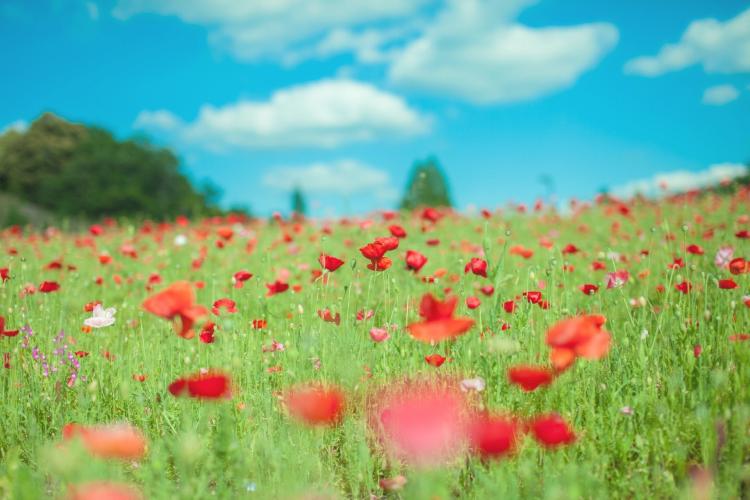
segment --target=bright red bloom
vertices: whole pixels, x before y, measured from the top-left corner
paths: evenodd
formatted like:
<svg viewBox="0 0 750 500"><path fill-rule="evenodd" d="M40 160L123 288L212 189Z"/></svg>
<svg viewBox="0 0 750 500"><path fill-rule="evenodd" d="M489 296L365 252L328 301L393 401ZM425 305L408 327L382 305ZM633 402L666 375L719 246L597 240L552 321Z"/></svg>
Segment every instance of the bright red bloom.
<svg viewBox="0 0 750 500"><path fill-rule="evenodd" d="M518 422L514 419L500 416L480 415L473 419L469 428L469 436L473 450L485 459L498 459L511 453L515 450L518 438L522 433Z"/></svg>
<svg viewBox="0 0 750 500"><path fill-rule="evenodd" d="M391 225L390 227L389 225L389 230L392 236L398 238L404 238L408 235L407 234L403 227L399 225Z"/></svg>
<svg viewBox="0 0 750 500"><path fill-rule="evenodd" d="M210 371L205 373L200 373L194 374L186 378L181 378L174 381L168 386L169 392L175 396L181 396L186 394L192 398L212 400L231 397L231 382L229 376L217 371Z"/></svg>
<svg viewBox="0 0 750 500"><path fill-rule="evenodd" d="M540 302L542 298L542 293L538 291L528 291L523 293L523 296L526 297L526 298L529 303L536 304Z"/></svg>
<svg viewBox="0 0 750 500"><path fill-rule="evenodd" d="M596 285L592 284L584 284L579 287L579 289L586 295L591 295L595 294L598 290L600 288Z"/></svg>
<svg viewBox="0 0 750 500"><path fill-rule="evenodd" d="M416 251L408 250L406 254L405 260L407 269L412 270L416 273L420 271L421 269L426 263L428 259L422 254Z"/></svg>
<svg viewBox="0 0 750 500"><path fill-rule="evenodd" d="M599 359L608 353L611 342L611 334L601 329L606 320L603 316L595 315L583 315L559 321L549 329L546 340L547 344L554 349L551 354L552 364L556 369L561 371L569 367L577 356L583 357L587 359Z"/></svg>
<svg viewBox="0 0 750 500"><path fill-rule="evenodd" d="M45 281L40 284L38 290L42 293L49 293L54 292L60 289L59 283L52 281Z"/></svg>
<svg viewBox="0 0 750 500"><path fill-rule="evenodd" d="M244 286L244 282L248 280L253 277L253 274L245 270L242 270L234 273L233 278L234 288L241 288Z"/></svg>
<svg viewBox="0 0 750 500"><path fill-rule="evenodd" d="M5 330L5 318L2 316L0 316L0 338L4 336L7 337L14 337L18 335L19 331L20 330Z"/></svg>
<svg viewBox="0 0 750 500"><path fill-rule="evenodd" d="M340 313L336 313L335 316L331 313L330 309L327 308L323 310L318 310L318 316L326 322L335 323L337 326L340 325L341 318Z"/></svg>
<svg viewBox="0 0 750 500"><path fill-rule="evenodd" d="M376 238L375 241L364 246L359 249L362 255L371 261L367 268L376 271L382 271L388 269L392 263L392 262L389 258L385 257L385 253L395 249L398 247L399 241L397 237L387 237L383 238Z"/></svg>
<svg viewBox="0 0 750 500"><path fill-rule="evenodd" d="M574 254L580 252L579 248L572 244L567 244L562 250L562 254Z"/></svg>
<svg viewBox="0 0 750 500"><path fill-rule="evenodd" d="M425 294L422 299L420 305L420 316L424 318L422 322L410 324L407 328L412 337L423 342L438 342L443 340L455 338L467 332L474 325L474 319L462 317L453 317L458 298L454 296L446 299L443 303L436 299L430 294Z"/></svg>
<svg viewBox="0 0 750 500"><path fill-rule="evenodd" d="M750 261L746 261L743 257L739 257L729 261L728 268L731 274L736 275L742 274L750 272Z"/></svg>
<svg viewBox="0 0 750 500"><path fill-rule="evenodd" d="M213 304L212 310L213 314L218 316L220 313L220 309L224 308L227 313L237 313L236 303L234 300L227 298L222 298L217 300Z"/></svg>
<svg viewBox="0 0 750 500"><path fill-rule="evenodd" d="M101 458L110 459L139 460L146 454L146 440L140 430L128 424L86 426L71 423L65 425L62 430L63 439L67 440L79 437L90 454Z"/></svg>
<svg viewBox="0 0 750 500"><path fill-rule="evenodd" d="M697 358L701 355L702 351L702 347L700 344L696 344L693 349L693 353L695 358Z"/></svg>
<svg viewBox="0 0 750 500"><path fill-rule="evenodd" d="M147 311L160 317L170 320L180 317L181 327L178 331L179 336L190 340L194 335L192 328L195 322L200 318L208 314L208 310L203 306L196 304L196 296L192 285L186 281L178 281L161 291L148 298L143 302L142 307Z"/></svg>
<svg viewBox="0 0 750 500"><path fill-rule="evenodd" d="M746 230L743 230L739 231L734 235L738 238L742 239L746 239L750 238L750 231Z"/></svg>
<svg viewBox="0 0 750 500"><path fill-rule="evenodd" d="M718 285L720 289L734 289L738 287L738 285L734 280L730 278L731 279L722 279L718 281Z"/></svg>
<svg viewBox="0 0 750 500"><path fill-rule="evenodd" d="M474 309L478 308L481 304L480 300L476 297L475 296L471 296L466 299L466 304L469 309Z"/></svg>
<svg viewBox="0 0 750 500"><path fill-rule="evenodd" d="M216 326L215 323L209 321L204 324L199 335L199 340L204 343L213 343L215 340L215 330Z"/></svg>
<svg viewBox="0 0 750 500"><path fill-rule="evenodd" d="M252 321L252 325L253 329L258 329L258 330L266 328L267 324L267 321L263 319L255 319Z"/></svg>
<svg viewBox="0 0 750 500"><path fill-rule="evenodd" d="M686 247L686 252L695 255L703 255L704 253L704 249L700 246L695 244L691 244Z"/></svg>
<svg viewBox="0 0 750 500"><path fill-rule="evenodd" d="M551 414L538 417L531 422L530 430L535 439L545 447L552 448L562 445L574 443L576 437L574 433L566 422L558 414Z"/></svg>
<svg viewBox="0 0 750 500"><path fill-rule="evenodd" d="M684 294L685 294L689 293L692 289L692 284L687 281L684 281L678 284L675 284L675 289L679 291Z"/></svg>
<svg viewBox="0 0 750 500"><path fill-rule="evenodd" d="M511 383L520 386L523 390L528 392L533 391L539 387L549 385L554 379L554 373L550 370L544 367L539 367L522 365L508 368L508 377Z"/></svg>
<svg viewBox="0 0 750 500"><path fill-rule="evenodd" d="M216 232L219 237L224 240L227 241L231 240L234 234L234 230L230 227L226 226L222 226L222 227L217 228Z"/></svg>
<svg viewBox="0 0 750 500"><path fill-rule="evenodd" d="M321 254L318 259L321 266L328 271L331 272L335 271L343 265L344 261L335 257L327 255Z"/></svg>
<svg viewBox="0 0 750 500"><path fill-rule="evenodd" d="M485 260L475 257L473 257L466 265L464 271L466 274L470 271L474 274L483 277L487 278L487 263Z"/></svg>
<svg viewBox="0 0 750 500"><path fill-rule="evenodd" d="M312 426L334 425L341 420L345 406L343 393L335 387L327 388L320 386L308 386L291 389L287 392L284 398L287 408L291 416L305 424Z"/></svg>
<svg viewBox="0 0 750 500"><path fill-rule="evenodd" d="M493 295L495 290L493 286L491 285L485 285L480 288L480 290L483 294L487 296L491 296Z"/></svg>
<svg viewBox="0 0 750 500"><path fill-rule="evenodd" d="M287 283L277 280L272 283L265 285L268 290L266 296L272 296L276 294L285 292L289 289L289 285Z"/></svg>
<svg viewBox="0 0 750 500"><path fill-rule="evenodd" d="M437 368L441 366L446 360L446 358L439 354L430 354L432 355L425 356L425 361L430 365Z"/></svg>
<svg viewBox="0 0 750 500"><path fill-rule="evenodd" d="M515 309L516 305L515 301L513 300L508 300L503 303L503 309L508 313L513 313Z"/></svg>
<svg viewBox="0 0 750 500"><path fill-rule="evenodd" d="M0 281L1 279L3 283L9 279L10 278L9 273L9 268L0 268Z"/></svg>

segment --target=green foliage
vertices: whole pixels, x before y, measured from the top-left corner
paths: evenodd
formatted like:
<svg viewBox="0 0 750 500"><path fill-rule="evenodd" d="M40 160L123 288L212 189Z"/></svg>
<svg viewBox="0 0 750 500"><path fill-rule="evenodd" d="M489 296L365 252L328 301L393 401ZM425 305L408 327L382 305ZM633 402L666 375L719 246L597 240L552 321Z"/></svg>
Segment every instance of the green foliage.
<svg viewBox="0 0 750 500"><path fill-rule="evenodd" d="M47 112L34 122L26 133L13 132L0 137L0 189L36 206L65 217L141 216L159 219L171 218L179 214L200 215L215 213L220 191L212 185L206 185L198 192L179 169L179 161L170 150L153 146L145 140L131 140L119 141L105 130L71 123Z"/></svg>
<svg viewBox="0 0 750 500"><path fill-rule="evenodd" d="M440 207L448 207L452 206L447 180L436 158L431 157L423 161L416 162L413 167L400 208L410 210L423 206Z"/></svg>
<svg viewBox="0 0 750 500"><path fill-rule="evenodd" d="M307 211L306 201L302 192L299 188L295 188L292 194L291 201L292 211L297 215L302 216L306 215Z"/></svg>

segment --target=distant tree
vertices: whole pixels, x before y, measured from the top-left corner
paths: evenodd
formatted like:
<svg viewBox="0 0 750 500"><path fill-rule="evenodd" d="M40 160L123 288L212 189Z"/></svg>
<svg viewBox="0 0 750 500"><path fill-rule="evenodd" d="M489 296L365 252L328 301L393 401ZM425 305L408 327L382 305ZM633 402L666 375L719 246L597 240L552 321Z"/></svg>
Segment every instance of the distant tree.
<svg viewBox="0 0 750 500"><path fill-rule="evenodd" d="M416 162L412 169L400 207L400 208L410 210L421 206L444 207L448 207L452 206L447 180L436 158L430 156L427 160Z"/></svg>
<svg viewBox="0 0 750 500"><path fill-rule="evenodd" d="M304 196L302 192L299 188L295 188L292 193L291 200L292 210L296 215L301 216L305 216L307 213L307 209L306 202Z"/></svg>

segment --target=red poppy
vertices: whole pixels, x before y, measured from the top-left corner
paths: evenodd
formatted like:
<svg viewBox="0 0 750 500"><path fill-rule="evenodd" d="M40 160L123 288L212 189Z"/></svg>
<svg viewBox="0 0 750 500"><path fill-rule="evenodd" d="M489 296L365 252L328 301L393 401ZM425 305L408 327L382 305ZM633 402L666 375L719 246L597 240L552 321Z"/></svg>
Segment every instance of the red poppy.
<svg viewBox="0 0 750 500"><path fill-rule="evenodd" d="M404 238L408 235L407 234L403 227L399 225L391 225L390 227L389 225L389 230L392 236L399 238Z"/></svg>
<svg viewBox="0 0 750 500"><path fill-rule="evenodd" d="M142 500L144 498L138 490L130 485L100 481L95 482L90 482L69 487L69 495L65 498L68 500Z"/></svg>
<svg viewBox="0 0 750 500"><path fill-rule="evenodd" d="M592 284L584 284L579 287L579 289L586 295L591 295L595 294L598 290L600 288L596 285Z"/></svg>
<svg viewBox="0 0 750 500"><path fill-rule="evenodd" d="M204 324L199 335L199 340L204 343L213 343L215 340L215 330L216 326L215 323L209 321Z"/></svg>
<svg viewBox="0 0 750 500"><path fill-rule="evenodd" d="M478 308L481 304L480 300L477 297L473 296L469 296L471 297L467 297L466 302L467 307L470 309L474 309Z"/></svg>
<svg viewBox="0 0 750 500"><path fill-rule="evenodd" d="M245 270L242 270L234 273L233 278L234 288L241 288L244 286L244 282L248 280L253 277L253 274Z"/></svg>
<svg viewBox="0 0 750 500"><path fill-rule="evenodd" d="M79 351L75 351L74 355L75 354L78 358L84 358L88 356L89 356L89 352L80 350Z"/></svg>
<svg viewBox="0 0 750 500"><path fill-rule="evenodd" d="M693 353L695 358L697 358L701 355L702 351L702 347L700 344L696 344L695 346L694 344Z"/></svg>
<svg viewBox="0 0 750 500"><path fill-rule="evenodd" d="M574 254L579 252L580 250L579 248L572 244L567 244L562 250L562 254Z"/></svg>
<svg viewBox="0 0 750 500"><path fill-rule="evenodd" d="M335 271L343 265L344 261L335 257L327 255L321 254L318 259L321 266L328 271L331 272Z"/></svg>
<svg viewBox="0 0 750 500"><path fill-rule="evenodd" d="M432 355L425 356L425 361L430 365L437 368L441 366L446 360L446 358L439 354L430 354Z"/></svg>
<svg viewBox="0 0 750 500"><path fill-rule="evenodd" d="M330 310L326 308L326 309L322 310L318 310L318 316L326 322L335 323L337 326L340 325L341 318L340 313L336 313L334 317Z"/></svg>
<svg viewBox="0 0 750 500"><path fill-rule="evenodd" d="M466 274L470 271L474 274L483 277L487 278L487 263L485 260L475 257L466 264L464 271Z"/></svg>
<svg viewBox="0 0 750 500"><path fill-rule="evenodd" d="M495 290L493 286L491 285L485 285L480 288L481 293L482 293L486 296L491 296L493 295Z"/></svg>
<svg viewBox="0 0 750 500"><path fill-rule="evenodd" d="M554 349L551 354L553 366L559 370L563 370L570 366L576 355L588 359L598 359L607 354L611 343L611 334L601 329L606 320L603 316L595 315L583 315L559 321L549 329L546 340L547 344Z"/></svg>
<svg viewBox="0 0 750 500"><path fill-rule="evenodd" d="M509 255L516 255L521 257L525 259L529 259L533 257L534 251L525 247L521 245L513 245L509 250Z"/></svg>
<svg viewBox="0 0 750 500"><path fill-rule="evenodd" d="M5 318L2 316L0 316L0 338L3 337L14 337L18 335L19 331L20 330L5 330Z"/></svg>
<svg viewBox="0 0 750 500"><path fill-rule="evenodd" d="M423 342L438 342L443 340L455 338L467 332L474 325L474 319L462 317L453 317L458 298L454 296L449 298L442 302L436 299L430 294L425 294L421 300L419 312L424 321L408 325L407 329L412 337Z"/></svg>
<svg viewBox="0 0 750 500"><path fill-rule="evenodd" d="M692 285L690 282L686 281L682 281L681 283L675 284L675 289L679 291L684 294L685 294L689 293L692 289Z"/></svg>
<svg viewBox="0 0 750 500"><path fill-rule="evenodd" d="M93 236L99 236L103 234L104 232L104 227L98 224L94 224L89 227L89 233Z"/></svg>
<svg viewBox="0 0 750 500"><path fill-rule="evenodd" d="M525 391L530 392L535 390L539 387L549 385L554 379L554 374L549 368L522 365L508 368L508 377L510 382L521 387Z"/></svg>
<svg viewBox="0 0 750 500"><path fill-rule="evenodd" d="M743 230L739 231L734 235L738 238L742 239L746 239L750 238L750 231L746 230Z"/></svg>
<svg viewBox="0 0 750 500"><path fill-rule="evenodd" d="M686 252L695 255L703 255L704 253L704 249L700 246L695 244L691 244L686 247Z"/></svg>
<svg viewBox="0 0 750 500"><path fill-rule="evenodd" d="M276 294L286 292L289 288L289 284L276 279L273 283L267 284L265 285L268 290L265 296L272 296Z"/></svg>
<svg viewBox="0 0 750 500"><path fill-rule="evenodd" d="M254 329L258 329L258 330L266 328L267 324L267 321L263 319L254 319L252 322L252 328Z"/></svg>
<svg viewBox="0 0 750 500"><path fill-rule="evenodd" d="M334 425L341 420L344 410L344 395L340 390L334 387L325 388L321 386L313 385L294 388L286 392L284 399L287 408L291 416L305 424L312 426Z"/></svg>
<svg viewBox="0 0 750 500"><path fill-rule="evenodd" d="M52 281L45 281L40 284L38 290L42 293L49 293L54 292L60 289L59 283Z"/></svg>
<svg viewBox="0 0 750 500"><path fill-rule="evenodd" d="M9 268L0 268L0 281L1 279L3 283L9 279L10 278L9 273Z"/></svg>
<svg viewBox="0 0 750 500"><path fill-rule="evenodd" d="M231 240L234 234L234 230L230 227L226 226L221 227L217 228L216 232L219 237L224 240L227 241Z"/></svg>
<svg viewBox="0 0 750 500"><path fill-rule="evenodd" d="M385 257L385 253L397 248L399 240L395 237L387 237L385 238L377 238L375 241L364 246L359 249L362 255L366 258L370 260L370 264L366 267L371 270L376 271L382 271L388 269L393 262L387 257Z"/></svg>
<svg viewBox="0 0 750 500"><path fill-rule="evenodd" d="M416 251L408 250L406 254L405 260L407 269L412 270L416 273L420 271L422 267L426 264L427 258L422 254Z"/></svg>
<svg viewBox="0 0 750 500"><path fill-rule="evenodd" d="M739 257L730 261L728 265L729 270L731 274L736 275L742 274L750 272L750 261L746 261L743 257Z"/></svg>
<svg viewBox="0 0 750 500"><path fill-rule="evenodd" d="M218 316L220 313L220 311L223 307L227 313L237 313L236 303L234 300L227 298L223 298L216 300L213 304L212 310L213 314Z"/></svg>
<svg viewBox="0 0 750 500"><path fill-rule="evenodd" d="M142 307L147 311L160 317L170 320L179 317L181 321L181 328L177 329L177 324L175 327L179 335L184 338L189 339L195 335L192 329L194 323L200 318L208 314L208 310L204 307L195 303L196 299L195 292L191 284L186 281L178 281L161 291L148 298L143 302Z"/></svg>
<svg viewBox="0 0 750 500"><path fill-rule="evenodd" d="M181 396L186 394L190 397L200 399L207 399L211 400L231 397L231 383L230 379L227 375L217 371L209 371L207 372L194 374L186 378L181 378L174 381L168 386L169 392L175 396Z"/></svg>
<svg viewBox="0 0 750 500"><path fill-rule="evenodd" d="M728 337L730 341L735 342L745 341L750 340L750 334L742 333L741 334L737 334L731 335Z"/></svg>
<svg viewBox="0 0 750 500"><path fill-rule="evenodd" d="M479 415L472 420L469 429L469 437L473 450L485 459L498 459L511 453L516 449L517 440L521 433L520 427L518 423L515 419L501 416Z"/></svg>
<svg viewBox="0 0 750 500"><path fill-rule="evenodd" d="M513 313L515 309L516 305L515 301L511 300L510 300L503 302L503 309L508 313Z"/></svg>
<svg viewBox="0 0 750 500"><path fill-rule="evenodd" d="M98 457L131 460L141 459L146 454L146 440L140 430L128 424L85 426L73 423L68 423L62 429L63 440L69 440L75 438L80 438L89 453Z"/></svg>
<svg viewBox="0 0 750 500"><path fill-rule="evenodd" d="M538 291L528 291L523 293L523 296L526 297L528 303L537 304L541 301L542 297L542 293Z"/></svg>
<svg viewBox="0 0 750 500"><path fill-rule="evenodd" d="M734 280L730 278L731 279L722 279L718 281L718 285L720 289L734 289L738 287L738 285Z"/></svg>
<svg viewBox="0 0 750 500"><path fill-rule="evenodd" d="M537 417L530 423L530 430L535 439L544 446L550 448L573 443L577 437L566 422L558 414L549 414Z"/></svg>

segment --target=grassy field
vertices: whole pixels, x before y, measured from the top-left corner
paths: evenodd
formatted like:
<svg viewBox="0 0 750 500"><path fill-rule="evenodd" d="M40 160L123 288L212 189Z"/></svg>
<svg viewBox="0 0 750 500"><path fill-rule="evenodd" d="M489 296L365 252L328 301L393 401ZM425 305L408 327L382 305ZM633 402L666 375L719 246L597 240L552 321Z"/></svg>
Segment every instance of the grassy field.
<svg viewBox="0 0 750 500"><path fill-rule="evenodd" d="M133 227L104 223L89 233L2 234L0 267L9 271L0 288L0 310L8 333L0 338L4 362L0 380L3 407L0 434L0 495L4 498L94 498L85 486L96 481L129 485L144 498L677 498L748 498L750 492L750 343L743 334L750 333L747 265L735 258L750 257L747 195L687 197L656 203L578 205L565 217L544 209L465 216L421 212L325 224L276 220L250 223L222 220ZM557 413L573 428L574 442L545 448L519 422L516 449L496 460L460 449L426 467L391 456L370 424L374 396L413 379L457 386L466 378L482 378L486 385L464 393L466 409L509 415L524 423L540 414ZM559 321L586 313L605 315L612 346L597 359L579 359L567 370L551 371L547 330ZM462 336L433 344L416 340L406 326L420 322L419 302L426 293L458 297L456 316L472 318L475 324ZM176 334L181 325L145 310L143 301L177 281L190 281L208 314L198 320L191 340ZM345 399L343 413L327 425L308 426L289 415L289 388L314 382L339 388ZM141 431L148 448L125 459L109 458L84 436L65 424L88 426L127 422ZM171 394L170 383L205 368L231 376L231 395L214 400ZM395 223L408 233L387 255L394 263L386 270L371 270L359 248L388 233ZM554 374L552 383L527 392L508 380L509 367L536 365ZM114 324L101 328L84 327L86 305L95 301L116 309ZM417 274L405 267L406 250L420 251L428 260ZM320 253L343 259L344 266L321 274ZM473 257L487 261L487 278L464 269ZM209 312L215 300L233 299L237 312ZM200 335L206 321L215 322L214 342ZM244 269L254 275L237 288L233 276ZM387 329L390 338L375 343L372 328ZM269 296L267 285L278 281L290 287ZM386 480L404 477L402 489L390 491ZM447 358L438 368L424 359L434 353ZM480 299L478 308L467 307L468 297Z"/></svg>

